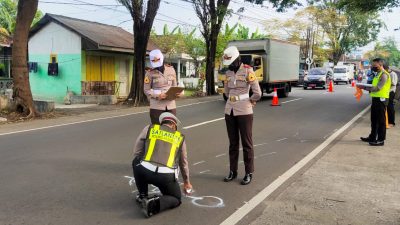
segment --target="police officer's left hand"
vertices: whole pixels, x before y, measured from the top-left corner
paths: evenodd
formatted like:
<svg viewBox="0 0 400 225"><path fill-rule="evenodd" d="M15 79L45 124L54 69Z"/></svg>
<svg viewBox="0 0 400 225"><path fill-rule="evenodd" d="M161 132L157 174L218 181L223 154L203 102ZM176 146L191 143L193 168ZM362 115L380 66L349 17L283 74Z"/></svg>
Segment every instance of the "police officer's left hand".
<svg viewBox="0 0 400 225"><path fill-rule="evenodd" d="M256 101L252 100L250 100L250 101L252 105L252 107L255 107L256 105Z"/></svg>

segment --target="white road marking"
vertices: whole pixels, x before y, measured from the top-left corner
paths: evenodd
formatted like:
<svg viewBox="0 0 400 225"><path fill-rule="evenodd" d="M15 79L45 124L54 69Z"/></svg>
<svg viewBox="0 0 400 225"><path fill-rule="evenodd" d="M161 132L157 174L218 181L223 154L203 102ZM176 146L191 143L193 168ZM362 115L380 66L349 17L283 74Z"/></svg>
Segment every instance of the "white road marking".
<svg viewBox="0 0 400 225"><path fill-rule="evenodd" d="M283 138L275 141L279 142L289 139L287 138Z"/></svg>
<svg viewBox="0 0 400 225"><path fill-rule="evenodd" d="M13 134L28 132L33 131L42 130L52 128L60 127L65 126L78 124L91 122L109 119L124 117L134 115L146 113L150 112L147 109L146 111L142 111L133 113L129 113L121 115L112 116L99 118L87 120L80 121L67 123L54 125L36 128L21 130L10 132L4 133L0 133L0 136L3 136ZM211 101L206 101L194 103L178 106L177 108L185 107L194 105L212 102L217 101L221 101L219 100L209 100Z"/></svg>
<svg viewBox="0 0 400 225"><path fill-rule="evenodd" d="M323 95L330 93L328 92L324 92Z"/></svg>
<svg viewBox="0 0 400 225"><path fill-rule="evenodd" d="M222 117L217 119L207 121L200 123L199 123L192 125L184 127L182 128L184 129L188 129L199 126L204 125L210 123L216 122L218 121L226 119L224 118L226 117Z"/></svg>
<svg viewBox="0 0 400 225"><path fill-rule="evenodd" d="M266 156L276 154L276 152L269 152L271 153L267 153L256 156L257 158Z"/></svg>
<svg viewBox="0 0 400 225"><path fill-rule="evenodd" d="M252 210L259 204L263 201L272 193L276 190L284 183L305 166L313 159L331 143L340 135L345 131L360 118L369 110L371 106L370 105L362 111L347 123L333 134L305 157L279 177L269 185L252 198L249 202L236 211L222 222L221 225L232 225L237 223Z"/></svg>
<svg viewBox="0 0 400 225"><path fill-rule="evenodd" d="M253 145L253 147L259 147L257 146L267 145L269 143L263 143L259 144Z"/></svg>
<svg viewBox="0 0 400 225"><path fill-rule="evenodd" d="M207 170L199 172L201 174L205 173L210 172L210 170Z"/></svg>
<svg viewBox="0 0 400 225"><path fill-rule="evenodd" d="M197 162L192 164L193 166L201 164L207 162L203 160L204 161Z"/></svg>
<svg viewBox="0 0 400 225"><path fill-rule="evenodd" d="M328 134L324 136L323 139L325 139L331 134Z"/></svg>
<svg viewBox="0 0 400 225"><path fill-rule="evenodd" d="M222 153L224 154L220 154L215 156L216 158L226 155L226 153Z"/></svg>
<svg viewBox="0 0 400 225"><path fill-rule="evenodd" d="M281 103L283 104L296 101L300 100L303 98L299 98L295 99L282 102Z"/></svg>
<svg viewBox="0 0 400 225"><path fill-rule="evenodd" d="M302 140L299 142L303 143L308 141L307 140Z"/></svg>

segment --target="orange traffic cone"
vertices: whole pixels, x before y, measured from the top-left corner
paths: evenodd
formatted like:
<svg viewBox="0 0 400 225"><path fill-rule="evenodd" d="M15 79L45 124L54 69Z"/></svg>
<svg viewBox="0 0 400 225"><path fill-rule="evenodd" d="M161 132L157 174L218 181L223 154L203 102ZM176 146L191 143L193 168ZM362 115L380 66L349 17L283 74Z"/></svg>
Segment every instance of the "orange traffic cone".
<svg viewBox="0 0 400 225"><path fill-rule="evenodd" d="M355 87L355 80L352 80L351 86L354 87Z"/></svg>
<svg viewBox="0 0 400 225"><path fill-rule="evenodd" d="M333 82L331 79L329 86L328 92L333 92Z"/></svg>
<svg viewBox="0 0 400 225"><path fill-rule="evenodd" d="M280 106L277 94L277 88L274 88L273 100L272 101L271 106Z"/></svg>

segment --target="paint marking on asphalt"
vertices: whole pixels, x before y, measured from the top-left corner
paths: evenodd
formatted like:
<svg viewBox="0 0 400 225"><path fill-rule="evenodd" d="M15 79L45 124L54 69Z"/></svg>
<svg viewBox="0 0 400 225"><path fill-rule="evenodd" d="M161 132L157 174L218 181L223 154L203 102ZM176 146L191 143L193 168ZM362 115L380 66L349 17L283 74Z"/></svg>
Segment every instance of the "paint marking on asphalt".
<svg viewBox="0 0 400 225"><path fill-rule="evenodd" d="M135 115L140 114L147 113L149 112L147 109L146 111L142 111L138 112L130 113L125 114L99 118L87 120L73 122L60 124L48 126L41 127L29 129L15 131L4 133L0 133L0 136L3 136L13 134L28 132L33 131L42 130L51 128L55 128L65 126L91 122L104 120L109 119L117 118ZM190 106L200 104L218 101L221 101L219 100L209 100L211 101L206 101L188 104L176 107L178 108Z"/></svg>
<svg viewBox="0 0 400 225"><path fill-rule="evenodd" d="M295 99L282 102L281 103L283 104L296 101L300 100L303 98L299 98Z"/></svg>
<svg viewBox="0 0 400 225"><path fill-rule="evenodd" d="M211 171L209 170L206 170L199 172L201 174L206 173Z"/></svg>
<svg viewBox="0 0 400 225"><path fill-rule="evenodd" d="M279 142L289 139L287 138L283 138L275 141Z"/></svg>
<svg viewBox="0 0 400 225"><path fill-rule="evenodd" d="M316 148L296 164L275 180L269 185L262 190L249 201L239 209L237 210L222 222L221 225L232 225L237 223L259 204L263 201L289 179L305 166L313 159L330 144L340 135L344 132L370 109L371 106L369 105L357 115L342 127L333 134Z"/></svg>
<svg viewBox="0 0 400 225"><path fill-rule="evenodd" d="M330 93L328 92L324 92L323 95Z"/></svg>
<svg viewBox="0 0 400 225"><path fill-rule="evenodd" d="M323 139L325 139L331 134L328 134L324 136Z"/></svg>
<svg viewBox="0 0 400 225"><path fill-rule="evenodd" d="M182 128L185 129L189 129L195 127L201 126L207 124L215 122L222 120L226 119L224 118L226 117L223 117L216 119L203 122L195 124L188 126Z"/></svg>
<svg viewBox="0 0 400 225"><path fill-rule="evenodd" d="M271 152L269 153L261 154L255 157L257 157L257 158L266 156L276 154L276 152Z"/></svg>
<svg viewBox="0 0 400 225"><path fill-rule="evenodd" d="M224 154L220 154L215 156L216 158L226 155L226 153L222 153Z"/></svg>
<svg viewBox="0 0 400 225"><path fill-rule="evenodd" d="M260 143L262 144L257 144L252 147L256 147L266 145L269 143Z"/></svg>
<svg viewBox="0 0 400 225"><path fill-rule="evenodd" d="M207 162L203 160L204 161L198 161L200 162L193 163L193 166L201 164Z"/></svg>

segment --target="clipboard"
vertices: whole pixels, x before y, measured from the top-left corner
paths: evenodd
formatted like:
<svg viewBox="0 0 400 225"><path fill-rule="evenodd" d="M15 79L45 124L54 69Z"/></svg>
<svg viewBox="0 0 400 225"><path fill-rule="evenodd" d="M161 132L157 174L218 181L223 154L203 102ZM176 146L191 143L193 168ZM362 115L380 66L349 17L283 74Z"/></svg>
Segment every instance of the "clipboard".
<svg viewBox="0 0 400 225"><path fill-rule="evenodd" d="M177 93L181 93L184 89L183 87L170 87L168 91L165 93L167 96L167 98L165 99L170 100L174 100L176 99L176 95Z"/></svg>

